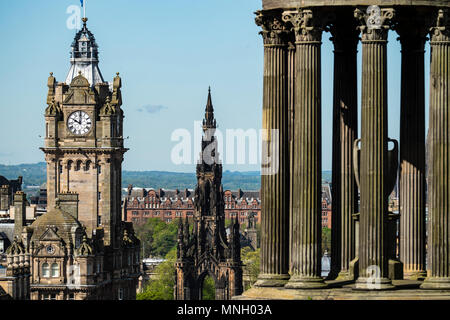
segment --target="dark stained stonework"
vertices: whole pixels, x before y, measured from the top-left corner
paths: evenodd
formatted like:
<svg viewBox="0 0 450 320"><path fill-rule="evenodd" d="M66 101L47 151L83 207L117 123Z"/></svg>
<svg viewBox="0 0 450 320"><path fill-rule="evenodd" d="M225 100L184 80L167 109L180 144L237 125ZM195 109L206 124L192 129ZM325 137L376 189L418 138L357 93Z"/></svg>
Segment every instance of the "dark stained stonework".
<svg viewBox="0 0 450 320"><path fill-rule="evenodd" d="M279 12L273 12L267 15L257 13L256 23L262 27L261 35L263 36L265 57L263 109L263 128L266 132L266 141L263 145L267 153L271 151L267 149L274 145L278 145L278 153L272 156L278 165L274 172L267 166L262 168L261 185L262 216L261 235L261 271L256 286L283 286L289 278L289 246L288 242L289 236L289 177L288 173L289 169L289 124L290 114L288 106L288 88L287 84L288 74L288 31Z"/></svg>
<svg viewBox="0 0 450 320"><path fill-rule="evenodd" d="M402 47L402 73L400 135L400 222L400 258L404 264L404 278L422 279L426 276L425 261L425 242L426 238L425 221L425 109L425 80L424 59L426 36L429 26L426 18L413 9L404 9L399 12L399 23L396 28ZM415 17L413 21L410 17Z"/></svg>
<svg viewBox="0 0 450 320"><path fill-rule="evenodd" d="M328 285L335 287L350 283L351 289L370 291L393 289L405 290L403 276L418 289L428 270L428 276L421 287L425 289L450 289L450 225L448 215L449 207L448 144L449 44L449 1L407 0L368 1L364 0L263 0L263 10L257 12L257 24L262 27L265 47L263 128L289 128L279 139L282 175L262 176L262 185L277 187L270 197L262 198L262 217L263 235L260 280L248 296L253 298L258 291L264 298L270 290L276 297L289 296L296 290L307 292L310 287L324 292L331 289L321 289ZM320 226L317 222L320 213L321 147L321 36L324 31L331 32L334 48L333 151L332 196L333 200L331 270L326 282L321 276ZM390 121L400 121L401 133L400 145L388 137L387 39L390 31L398 33L402 48L401 117ZM428 32L431 42L430 117L429 149L428 208L428 240L425 230L425 97L424 50ZM361 137L358 137L357 90L357 46L360 39L362 44L361 121ZM395 184L400 164L400 214L388 211L388 198ZM288 261L290 278L285 274ZM262 287L280 287L288 280L283 289ZM389 150L389 142L395 145ZM424 263L427 255L430 263ZM397 158L400 149L400 163Z"/></svg>
<svg viewBox="0 0 450 320"><path fill-rule="evenodd" d="M193 231L190 231L188 217L183 224L181 217L179 221L176 269L175 274L175 286L174 299L179 300L201 300L203 283L206 276L210 276L215 280L216 300L227 300L242 293L242 264L240 256L240 238L238 217L232 222L229 238L225 229L224 198L221 181L222 175L222 166L219 162L219 155L217 151L217 141L215 135L216 124L210 91L203 122L202 156L197 165L197 178L198 182L195 192L194 204Z"/></svg>
<svg viewBox="0 0 450 320"><path fill-rule="evenodd" d="M331 269L328 279L350 279L349 268L351 260L355 257L354 235L355 231L352 215L356 212L358 201L358 192L353 172L353 143L357 136L357 53L358 37L357 24L353 17L353 13L349 10L344 9L335 14L343 19L335 18L330 28L334 49L334 88L333 111L332 192L332 228Z"/></svg>
<svg viewBox="0 0 450 320"><path fill-rule="evenodd" d="M388 166L387 147L388 149L387 124L387 40L389 26L396 12L392 9L383 9L381 13L381 27L377 29L368 28L367 24L368 14L356 8L355 17L361 22L362 54L362 77L361 128L360 190L361 194L360 206L359 241L359 277L356 283L355 289L367 289L372 288L387 289L392 287L391 282L388 278L387 232L386 228L388 196L387 188ZM380 285L375 287L368 281L370 277Z"/></svg>
<svg viewBox="0 0 450 320"><path fill-rule="evenodd" d="M291 277L286 287L293 288L307 288L326 287L320 275L321 271L321 158L321 55L320 49L323 27L321 23L321 17L316 16L316 13L310 10L296 10L283 12L283 20L287 22L294 31L296 51L295 56L295 70L294 137L304 137L300 140L294 138L293 149L293 194L299 196L294 196L292 203L292 211L290 223L290 235L291 239L290 254L290 269ZM305 157L306 153L310 157Z"/></svg>
<svg viewBox="0 0 450 320"><path fill-rule="evenodd" d="M438 11L430 34L431 55L430 80L430 123L431 143L430 147L431 155L431 172L432 182L431 209L429 213L430 232L431 270L421 288L427 289L450 289L449 241L450 237L450 177L449 173L450 165L448 157L450 153L449 144L450 137L449 120L449 109L450 75L449 71L450 59L450 20L448 7L447 9Z"/></svg>

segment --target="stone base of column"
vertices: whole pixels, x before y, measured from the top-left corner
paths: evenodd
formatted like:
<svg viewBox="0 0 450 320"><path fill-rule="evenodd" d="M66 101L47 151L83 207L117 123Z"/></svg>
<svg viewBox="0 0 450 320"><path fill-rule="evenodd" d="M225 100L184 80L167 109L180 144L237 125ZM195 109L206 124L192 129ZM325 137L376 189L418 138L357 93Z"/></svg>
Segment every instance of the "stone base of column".
<svg viewBox="0 0 450 320"><path fill-rule="evenodd" d="M319 277L314 277L296 276L292 276L289 281L285 286L285 288L290 289L322 289L327 287L328 285L325 283L323 278Z"/></svg>
<svg viewBox="0 0 450 320"><path fill-rule="evenodd" d="M291 275L287 274L260 274L257 281L256 282L253 286L258 287L283 287L288 281Z"/></svg>
<svg viewBox="0 0 450 320"><path fill-rule="evenodd" d="M422 285L419 287L422 289L444 290L450 290L450 278L446 278L431 277L427 278L426 278Z"/></svg>
<svg viewBox="0 0 450 320"><path fill-rule="evenodd" d="M427 272L425 271L404 271L404 279L419 281L421 281L425 280L427 276Z"/></svg>
<svg viewBox="0 0 450 320"><path fill-rule="evenodd" d="M387 278L380 278L376 279L372 278L359 277L356 282L354 287L352 288L353 290L370 291L391 290L397 288L393 285L391 280Z"/></svg>

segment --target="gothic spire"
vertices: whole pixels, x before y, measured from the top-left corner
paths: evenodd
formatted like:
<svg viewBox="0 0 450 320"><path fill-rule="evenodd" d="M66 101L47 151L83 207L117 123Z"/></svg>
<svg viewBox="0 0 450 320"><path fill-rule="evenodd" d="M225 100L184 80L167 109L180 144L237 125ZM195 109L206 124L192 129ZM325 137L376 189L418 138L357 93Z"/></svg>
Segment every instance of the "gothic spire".
<svg viewBox="0 0 450 320"><path fill-rule="evenodd" d="M209 87L208 91L208 95L207 104L205 110L205 118L203 121L203 130L205 131L208 129L215 129L216 127L216 121L214 117L214 110L212 102L211 93L211 88Z"/></svg>

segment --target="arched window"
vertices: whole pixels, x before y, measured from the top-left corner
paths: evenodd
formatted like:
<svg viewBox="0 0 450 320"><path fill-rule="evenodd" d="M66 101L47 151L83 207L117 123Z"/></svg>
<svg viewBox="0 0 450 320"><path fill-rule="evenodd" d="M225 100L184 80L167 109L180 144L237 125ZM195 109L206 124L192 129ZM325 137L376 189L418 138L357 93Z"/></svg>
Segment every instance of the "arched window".
<svg viewBox="0 0 450 320"><path fill-rule="evenodd" d="M53 263L51 266L51 276L54 277L59 277L59 265L57 263Z"/></svg>
<svg viewBox="0 0 450 320"><path fill-rule="evenodd" d="M44 263L42 266L42 276L45 277L49 277L50 275L50 270L49 265L48 263Z"/></svg>

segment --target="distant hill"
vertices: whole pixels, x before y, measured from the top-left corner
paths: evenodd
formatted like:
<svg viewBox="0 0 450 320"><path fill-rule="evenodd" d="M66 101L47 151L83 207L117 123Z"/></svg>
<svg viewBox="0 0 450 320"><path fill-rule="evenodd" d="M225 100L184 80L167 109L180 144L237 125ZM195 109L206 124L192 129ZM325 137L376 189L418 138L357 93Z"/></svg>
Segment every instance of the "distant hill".
<svg viewBox="0 0 450 320"><path fill-rule="evenodd" d="M190 188L194 188L196 184L196 177L195 172L191 173L182 173L158 171L124 171L122 173L122 187L126 187L130 184L140 187L151 188L179 189ZM39 186L46 182L46 163L42 162L34 164L6 165L0 165L0 174L8 179L15 179L19 176L23 176L25 186ZM223 174L223 183L224 189L230 189L235 190L239 188L243 190L259 190L260 186L260 174L258 171L244 172L235 172L225 171Z"/></svg>
<svg viewBox="0 0 450 320"><path fill-rule="evenodd" d="M134 186L149 188L181 189L188 188L194 188L196 184L196 177L195 172L191 173L182 173L159 171L126 171L124 170L122 174L122 187L124 188L131 184ZM0 175L4 176L9 179L15 179L19 176L23 176L25 186L39 186L46 182L46 164L42 162L34 164L6 165L0 165ZM222 182L225 190L228 189L235 190L239 188L243 190L260 190L260 171L236 172L224 171ZM331 181L331 171L323 171L323 180L327 181Z"/></svg>

